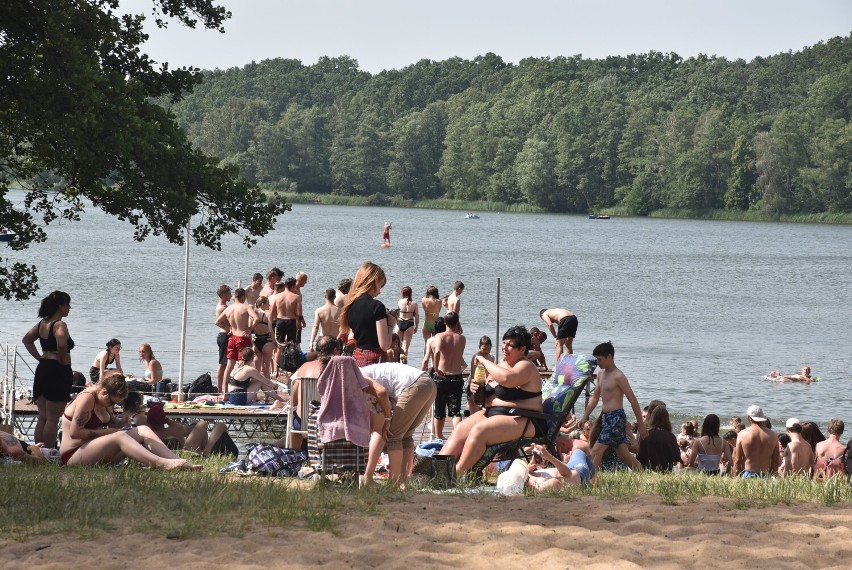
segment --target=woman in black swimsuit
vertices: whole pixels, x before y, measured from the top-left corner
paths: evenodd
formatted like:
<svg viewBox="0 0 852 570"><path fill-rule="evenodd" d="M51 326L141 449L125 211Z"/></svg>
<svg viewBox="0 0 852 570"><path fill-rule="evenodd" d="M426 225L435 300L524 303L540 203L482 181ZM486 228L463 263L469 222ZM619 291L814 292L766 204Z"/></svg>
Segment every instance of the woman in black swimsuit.
<svg viewBox="0 0 852 570"><path fill-rule="evenodd" d="M272 362L273 350L275 345L272 341L271 332L267 313L270 307L270 304L267 296L260 296L257 300L255 304L257 319L250 322L253 327L254 335L254 344L257 355L257 360L261 373L267 377L271 376L272 370Z"/></svg>
<svg viewBox="0 0 852 570"><path fill-rule="evenodd" d="M404 286L401 291L401 298L398 303L399 313L397 323L397 330L401 340L401 346L403 352L407 357L413 336L417 331L419 327L419 311L417 303L414 303L412 299L412 289L408 286Z"/></svg>
<svg viewBox="0 0 852 570"><path fill-rule="evenodd" d="M487 400L484 408L470 416L455 427L450 438L441 450L440 455L454 455L457 459L456 472L460 474L470 469L482 456L488 446L538 434L545 427L533 421L512 414L512 408L542 412L541 379L538 369L526 356L531 346L531 335L524 326L518 326L509 329L503 336L502 351L503 358L499 365L481 356L475 358L477 364L482 364L487 371L489 383L486 387ZM475 383L470 389L477 391Z"/></svg>
<svg viewBox="0 0 852 570"><path fill-rule="evenodd" d="M235 366L231 374L227 379L229 400L232 404L241 405L255 402L260 392L276 400L283 400L277 390L277 385L261 373L253 364L256 356L256 350L248 346L241 352L241 359Z"/></svg>
<svg viewBox="0 0 852 570"><path fill-rule="evenodd" d="M46 447L55 448L59 421L66 403L70 400L73 381L73 373L71 367L70 352L74 347L74 343L69 335L66 323L62 319L68 316L70 309L70 295L61 291L54 291L42 300L38 313L41 320L23 336L22 342L26 349L38 362L34 376L33 397L38 409L38 418L34 434L35 444L43 443ZM36 338L40 341L41 355L35 347Z"/></svg>

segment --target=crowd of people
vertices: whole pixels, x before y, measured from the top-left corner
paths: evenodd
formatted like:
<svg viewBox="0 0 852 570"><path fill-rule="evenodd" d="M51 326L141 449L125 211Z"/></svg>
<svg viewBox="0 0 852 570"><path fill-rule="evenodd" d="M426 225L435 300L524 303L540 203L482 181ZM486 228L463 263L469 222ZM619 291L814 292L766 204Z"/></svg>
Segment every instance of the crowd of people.
<svg viewBox="0 0 852 570"><path fill-rule="evenodd" d="M404 486L414 457L414 430L431 411L433 436L441 439L448 416L453 430L437 455L453 459L457 474L467 473L492 444L545 434L544 420L524 416L523 411L543 411L542 372L547 366L542 346L549 330L556 344L555 363L572 355L579 318L566 308L544 308L539 313L543 328L510 327L501 338L501 360L495 362L491 338L480 337L474 356L466 358L467 343L461 322L462 281L454 282L450 296L441 297L436 286L428 286L419 304L410 285L402 288L397 306L389 310L378 298L388 280L381 266L365 261L354 276L326 289L302 353L302 332L306 327L301 294L309 278L303 271L288 279L276 266L264 276L256 272L247 288L220 285L215 313L218 353L217 390L234 404L284 399L280 382L290 380L291 411L299 411L300 382L330 375L328 364L337 376L355 375L349 382L364 394L363 417L357 418L370 434L363 441L370 454L364 481L369 485L381 451L388 450L390 480ZM592 351L598 367L594 391L582 416L569 418L557 437L558 457L545 446L531 447L534 460L524 467L528 485L539 490L590 482L597 471L613 469L694 470L710 475L727 474L751 478L795 474L822 478L845 472L847 446L840 441L844 423L834 418L828 425L828 439L814 423L788 419L785 434L777 435L759 405L746 410L747 425L732 417L730 429L722 434L719 416L708 414L699 428L697 419L684 424L676 436L666 404L656 399L642 408L625 374L615 364L615 347L603 342ZM38 408L35 444L55 442L56 428L62 415L63 437L59 447L63 462L71 465L130 457L151 466L193 468L165 447L152 442L174 429L178 438L203 451L209 446L183 427L161 426L159 434L146 425L118 426L112 409L126 397L120 360L121 342L112 338L96 356L89 373L93 384L68 403L71 386L70 353L74 346L64 319L70 312L70 296L58 290L45 298L39 311L40 320L24 337L24 346L38 361L33 392ZM147 343L139 347L140 360L145 363L145 381L155 386L163 380L163 370ZM411 356L412 339L419 331L424 339L424 354ZM475 369L485 369L486 383L472 382ZM292 369L287 363L294 346L300 359ZM625 412L625 399L638 421L631 425ZM328 409L348 407L331 401L322 403ZM294 417L297 432L305 418ZM800 376L811 378L809 366ZM351 366L335 359L351 359Z"/></svg>

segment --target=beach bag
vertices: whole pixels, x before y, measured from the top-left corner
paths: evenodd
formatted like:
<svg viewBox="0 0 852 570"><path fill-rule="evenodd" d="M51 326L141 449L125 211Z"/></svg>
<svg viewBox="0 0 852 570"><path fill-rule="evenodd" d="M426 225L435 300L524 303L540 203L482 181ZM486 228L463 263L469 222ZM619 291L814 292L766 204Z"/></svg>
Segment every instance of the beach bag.
<svg viewBox="0 0 852 570"><path fill-rule="evenodd" d="M290 373L296 372L303 362L300 352L294 342L286 342L283 347L280 358L279 367Z"/></svg>
<svg viewBox="0 0 852 570"><path fill-rule="evenodd" d="M129 380L125 382L127 383L128 391L132 391L139 392L145 394L152 394L152 386L147 383L148 382L137 380Z"/></svg>
<svg viewBox="0 0 852 570"><path fill-rule="evenodd" d="M300 450L279 447L266 443L249 444L246 464L251 471L268 476L296 477L300 469L307 459L307 453Z"/></svg>
<svg viewBox="0 0 852 570"><path fill-rule="evenodd" d="M204 373L187 386L184 390L185 399L190 399L190 395L207 394L215 394L219 392L213 385L211 375L208 373Z"/></svg>
<svg viewBox="0 0 852 570"><path fill-rule="evenodd" d="M436 454L444 446L444 440L438 439L419 444L415 450L412 472L412 476L420 485L440 489L447 489L455 485L455 469L456 459L452 456L442 456Z"/></svg>

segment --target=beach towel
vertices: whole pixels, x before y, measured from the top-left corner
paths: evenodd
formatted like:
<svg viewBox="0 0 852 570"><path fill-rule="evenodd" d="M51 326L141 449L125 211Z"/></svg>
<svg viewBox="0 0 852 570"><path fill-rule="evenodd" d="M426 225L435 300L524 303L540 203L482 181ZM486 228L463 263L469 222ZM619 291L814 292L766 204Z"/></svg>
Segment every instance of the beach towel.
<svg viewBox="0 0 852 570"><path fill-rule="evenodd" d="M332 358L318 379L318 389L321 395L321 406L318 416L318 434L321 443L344 439L360 447L368 447L370 438L370 419L365 397L363 392L369 385L352 357L338 356Z"/></svg>
<svg viewBox="0 0 852 570"><path fill-rule="evenodd" d="M562 356L555 366L551 377L545 380L542 385L543 411L547 413L559 413L565 411L565 406L570 402L575 386L580 385L594 372L597 366L597 361L595 357L576 354L568 354Z"/></svg>

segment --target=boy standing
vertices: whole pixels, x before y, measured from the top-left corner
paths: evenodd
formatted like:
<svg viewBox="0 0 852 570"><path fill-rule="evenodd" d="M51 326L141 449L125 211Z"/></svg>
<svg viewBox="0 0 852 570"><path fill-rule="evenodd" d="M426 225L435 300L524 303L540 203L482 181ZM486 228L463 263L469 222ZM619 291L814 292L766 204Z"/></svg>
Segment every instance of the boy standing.
<svg viewBox="0 0 852 570"><path fill-rule="evenodd" d="M641 437L648 438L648 432L642 419L642 411L627 379L623 372L614 365L614 348L610 341L594 347L593 355L598 361L599 371L597 375L597 385L579 425L583 425L597 405L599 398L603 398L601 418L602 429L591 450L592 459L596 469L600 467L603 456L608 447L614 447L621 461L635 470L642 470L641 464L628 450L629 439L626 432L627 421L623 406L623 399L626 397L634 412Z"/></svg>

